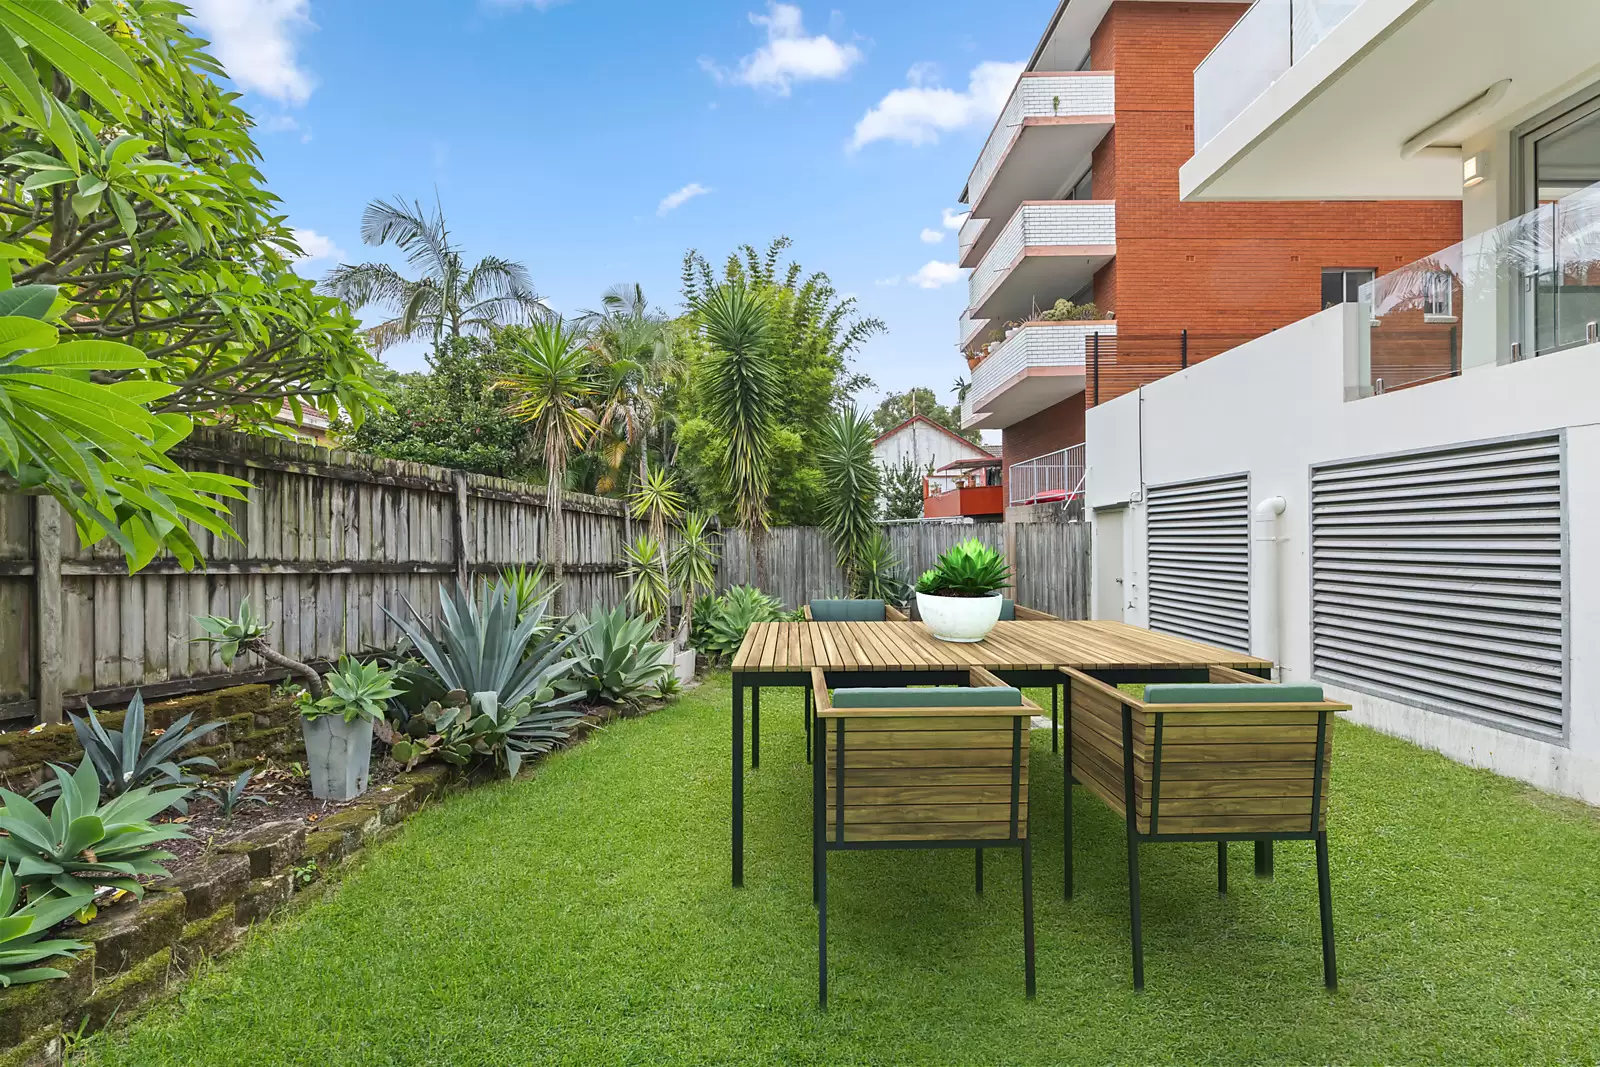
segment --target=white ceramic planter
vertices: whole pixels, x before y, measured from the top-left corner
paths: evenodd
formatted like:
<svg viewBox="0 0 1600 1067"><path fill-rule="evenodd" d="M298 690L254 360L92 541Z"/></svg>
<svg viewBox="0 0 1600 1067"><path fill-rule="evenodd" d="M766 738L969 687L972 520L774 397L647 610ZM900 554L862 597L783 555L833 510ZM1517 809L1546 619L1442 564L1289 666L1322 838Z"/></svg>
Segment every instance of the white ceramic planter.
<svg viewBox="0 0 1600 1067"><path fill-rule="evenodd" d="M957 643L973 643L983 640L999 620L1004 598L1000 592L981 597L951 597L932 595L918 592L916 596L919 616L937 639Z"/></svg>
<svg viewBox="0 0 1600 1067"><path fill-rule="evenodd" d="M694 681L696 665L696 651L692 648L687 648L677 652L675 659L675 670L678 681L681 685L687 686Z"/></svg>
<svg viewBox="0 0 1600 1067"><path fill-rule="evenodd" d="M372 722L364 717L347 723L340 714L301 719L307 754L307 768L314 798L345 802L359 796L366 791L370 767L373 732Z"/></svg>

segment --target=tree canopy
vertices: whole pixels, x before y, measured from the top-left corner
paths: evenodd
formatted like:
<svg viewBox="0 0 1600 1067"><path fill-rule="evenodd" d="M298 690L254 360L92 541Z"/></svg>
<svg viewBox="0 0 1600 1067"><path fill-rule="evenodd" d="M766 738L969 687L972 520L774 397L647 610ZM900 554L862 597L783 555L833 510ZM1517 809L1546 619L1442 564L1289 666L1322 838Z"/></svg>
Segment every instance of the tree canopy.
<svg viewBox="0 0 1600 1067"><path fill-rule="evenodd" d="M975 430L962 430L960 402L947 406L940 403L934 390L927 387L916 387L907 391L886 396L873 412L873 423L880 437L915 415L921 415L974 443L981 443L981 434Z"/></svg>

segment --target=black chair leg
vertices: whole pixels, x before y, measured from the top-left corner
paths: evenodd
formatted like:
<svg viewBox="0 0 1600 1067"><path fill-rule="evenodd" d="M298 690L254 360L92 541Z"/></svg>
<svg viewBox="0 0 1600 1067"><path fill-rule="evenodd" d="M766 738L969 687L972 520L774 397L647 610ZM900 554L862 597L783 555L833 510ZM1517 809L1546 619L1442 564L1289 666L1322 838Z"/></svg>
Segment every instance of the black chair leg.
<svg viewBox="0 0 1600 1067"><path fill-rule="evenodd" d="M825 771L826 761L822 750L824 737L822 731L818 730L815 735L816 752L813 764L813 905L819 904L820 893L822 854L824 850L825 806L824 800L826 787ZM808 748L808 760L812 756Z"/></svg>
<svg viewBox="0 0 1600 1067"><path fill-rule="evenodd" d="M827 892L826 848L821 848L818 854L818 895L819 965L819 1009L825 1011L827 1007Z"/></svg>
<svg viewBox="0 0 1600 1067"><path fill-rule="evenodd" d="M1059 687L1052 685L1051 690L1052 697L1051 720L1051 731L1052 753L1059 752L1058 735L1058 713Z"/></svg>
<svg viewBox="0 0 1600 1067"><path fill-rule="evenodd" d="M1144 989L1144 967L1142 943L1142 922L1139 875L1139 844L1136 833L1132 830L1130 821L1130 828L1127 836L1128 868L1130 904L1133 982L1136 992Z"/></svg>
<svg viewBox="0 0 1600 1067"><path fill-rule="evenodd" d="M975 850L975 890L978 895L983 894L984 850L980 848Z"/></svg>
<svg viewBox="0 0 1600 1067"><path fill-rule="evenodd" d="M1325 986L1330 990L1337 989L1337 981L1328 848L1326 831L1317 834L1315 843L1318 881Z"/></svg>
<svg viewBox="0 0 1600 1067"><path fill-rule="evenodd" d="M1218 841L1217 846L1217 882L1219 894L1226 894L1228 890L1228 846L1226 841Z"/></svg>
<svg viewBox="0 0 1600 1067"><path fill-rule="evenodd" d="M1063 827L1064 849L1064 899L1071 899L1074 890L1073 841L1073 814L1072 795L1073 777L1071 768L1073 747L1071 728L1071 710L1069 702L1067 709L1065 738L1062 751L1063 759Z"/></svg>
<svg viewBox="0 0 1600 1067"><path fill-rule="evenodd" d="M1035 969L1035 947L1033 905L1031 847L1030 839L1024 838L1022 845L1022 858L1025 970L1025 982L1026 996L1031 1000L1035 995L1036 990Z"/></svg>

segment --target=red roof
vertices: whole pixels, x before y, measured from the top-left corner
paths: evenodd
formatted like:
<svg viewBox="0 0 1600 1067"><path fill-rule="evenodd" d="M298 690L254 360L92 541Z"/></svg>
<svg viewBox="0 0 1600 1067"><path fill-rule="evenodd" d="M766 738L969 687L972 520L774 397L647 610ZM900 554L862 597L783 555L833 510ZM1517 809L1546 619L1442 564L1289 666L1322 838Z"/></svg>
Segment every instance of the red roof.
<svg viewBox="0 0 1600 1067"><path fill-rule="evenodd" d="M943 434L964 445L976 448L993 456L993 451L986 446L972 442L926 416L918 414L913 416L881 435L874 442L874 447L897 434L915 422L922 422Z"/></svg>

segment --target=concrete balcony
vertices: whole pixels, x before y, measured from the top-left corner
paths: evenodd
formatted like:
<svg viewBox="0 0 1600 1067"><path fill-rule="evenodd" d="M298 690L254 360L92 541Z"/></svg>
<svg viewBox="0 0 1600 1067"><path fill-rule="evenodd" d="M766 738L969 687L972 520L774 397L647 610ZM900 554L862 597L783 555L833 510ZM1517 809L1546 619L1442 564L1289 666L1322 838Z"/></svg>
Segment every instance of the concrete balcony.
<svg viewBox="0 0 1600 1067"><path fill-rule="evenodd" d="M995 346L973 372L962 412L964 428L1005 428L1084 391L1089 351L1096 333L1105 339L1116 336L1117 323L1109 321L1079 322L1033 322L1018 326L1007 339Z"/></svg>
<svg viewBox="0 0 1600 1067"><path fill-rule="evenodd" d="M972 253L982 233L990 220L969 216L958 233L958 260L964 266L971 266L973 261Z"/></svg>
<svg viewBox="0 0 1600 1067"><path fill-rule="evenodd" d="M972 318L969 313L964 313L959 320L959 344L961 348L966 349L976 340L987 325L987 320Z"/></svg>
<svg viewBox="0 0 1600 1067"><path fill-rule="evenodd" d="M1059 299L1070 297L1092 282L1096 272L1115 257L1115 201L1078 201L1032 202L1023 204L1000 230L995 241L969 278L969 318L973 320L1017 321L1029 318L1034 308L1047 309Z"/></svg>
<svg viewBox="0 0 1600 1067"><path fill-rule="evenodd" d="M1106 70L1077 72L1024 74L1018 81L970 176L963 201L971 205L974 219L1001 219L1010 217L1024 201L1045 199L1059 194L1064 183L1083 171L1095 147L1114 124L1115 76ZM986 250L986 240L980 234L971 255L982 256Z"/></svg>

